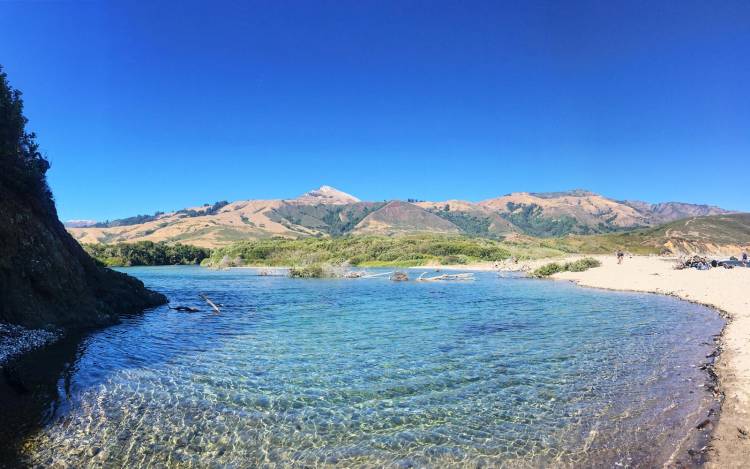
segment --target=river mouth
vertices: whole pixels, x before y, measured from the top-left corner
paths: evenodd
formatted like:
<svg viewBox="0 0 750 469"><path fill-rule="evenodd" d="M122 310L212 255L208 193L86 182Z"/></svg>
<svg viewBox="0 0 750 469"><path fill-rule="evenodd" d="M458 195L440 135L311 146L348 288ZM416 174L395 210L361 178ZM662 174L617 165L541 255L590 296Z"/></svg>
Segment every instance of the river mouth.
<svg viewBox="0 0 750 469"><path fill-rule="evenodd" d="M385 279L307 280L255 276L251 268L217 272L194 267L127 269L149 286L167 294L174 304L199 307L204 311L192 314L160 308L43 353L56 353L39 399L36 421L30 419L19 448L23 463L44 466L60 462L74 467L145 466L272 466L459 467L614 466L647 467L664 464L686 440L702 438L695 428L716 405L702 368L715 348L712 337L720 332L724 321L708 308L661 296L582 289L568 283L498 278L492 273L479 273L475 282L418 284L389 282ZM221 315L213 315L197 296L201 291L223 306ZM685 454L676 456L685 464L699 463Z"/></svg>

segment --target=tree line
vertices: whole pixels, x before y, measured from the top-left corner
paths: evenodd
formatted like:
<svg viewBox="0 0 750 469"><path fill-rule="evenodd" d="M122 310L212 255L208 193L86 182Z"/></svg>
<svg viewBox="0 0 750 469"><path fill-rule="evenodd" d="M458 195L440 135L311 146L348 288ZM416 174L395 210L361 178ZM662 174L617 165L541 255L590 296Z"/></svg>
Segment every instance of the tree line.
<svg viewBox="0 0 750 469"><path fill-rule="evenodd" d="M106 266L147 266L170 265L192 265L199 264L211 254L210 249L183 244L169 244L162 242L141 241L133 243L101 244L85 244L84 248L88 254Z"/></svg>

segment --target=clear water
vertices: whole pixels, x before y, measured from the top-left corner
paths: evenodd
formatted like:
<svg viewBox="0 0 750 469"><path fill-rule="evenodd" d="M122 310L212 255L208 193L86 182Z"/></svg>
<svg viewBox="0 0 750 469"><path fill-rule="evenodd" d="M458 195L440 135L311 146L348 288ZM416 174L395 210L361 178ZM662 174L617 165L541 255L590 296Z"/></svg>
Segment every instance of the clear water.
<svg viewBox="0 0 750 469"><path fill-rule="evenodd" d="M395 283L382 278L350 280L302 280L258 276L250 269L215 271L190 267L125 269L150 286L167 294L174 304L197 306L204 311L191 314L160 308L88 336L58 389L60 397L45 426L26 442L26 455L31 463L45 466L60 461L74 467L216 467L335 466L396 467L649 466L662 463L698 419L710 397L704 389L705 374L697 368L712 349L710 336L719 332L723 321L709 309L665 297L584 289L562 282L499 278L493 273L478 274L477 282ZM220 315L213 315L197 296L200 291L224 306Z"/></svg>

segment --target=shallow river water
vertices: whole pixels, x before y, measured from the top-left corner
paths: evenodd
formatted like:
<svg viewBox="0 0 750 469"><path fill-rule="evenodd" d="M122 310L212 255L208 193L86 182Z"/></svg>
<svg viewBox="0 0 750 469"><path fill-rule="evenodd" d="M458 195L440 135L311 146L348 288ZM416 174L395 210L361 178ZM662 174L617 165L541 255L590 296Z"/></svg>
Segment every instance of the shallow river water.
<svg viewBox="0 0 750 469"><path fill-rule="evenodd" d="M184 313L161 307L86 336L58 381L57 396L40 425L24 442L24 459L41 467L63 462L71 467L213 467L304 466L427 467L650 466L663 463L712 402L704 386L708 377L699 369L713 349L712 335L719 333L724 322L712 310L666 297L585 289L563 282L498 277L495 273L479 273L475 282L394 283L382 278L350 280L305 280L257 276L253 269L216 271L192 267L122 269L170 297L172 304L200 307L201 313ZM203 293L223 305L221 314L212 314L197 294Z"/></svg>

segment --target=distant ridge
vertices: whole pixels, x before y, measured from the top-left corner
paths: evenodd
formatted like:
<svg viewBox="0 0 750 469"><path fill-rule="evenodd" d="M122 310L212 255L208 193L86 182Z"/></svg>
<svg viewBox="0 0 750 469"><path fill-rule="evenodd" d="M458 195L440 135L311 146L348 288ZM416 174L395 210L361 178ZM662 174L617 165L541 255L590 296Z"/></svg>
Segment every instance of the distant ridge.
<svg viewBox="0 0 750 469"><path fill-rule="evenodd" d="M79 227L77 228L92 226L98 223L97 222L96 220L77 220L73 219L75 220L69 220L64 223L65 228L66 227Z"/></svg>
<svg viewBox="0 0 750 469"><path fill-rule="evenodd" d="M222 246L239 240L278 237L334 236L374 234L395 235L419 233L463 234L483 237L503 237L513 233L543 237L617 232L652 227L684 218L726 214L731 213L716 206L671 202L653 204L637 201L619 201L582 189L554 192L518 192L478 202L456 200L407 202L403 201L368 202L330 186L324 185L292 199L223 201L171 212L137 216L91 225L67 225L68 230L81 243L104 243L146 241L182 242L205 247Z"/></svg>
<svg viewBox="0 0 750 469"><path fill-rule="evenodd" d="M582 189L573 189L568 191L548 192L532 192L528 194L532 195L536 197L548 199L568 196L575 197L583 197L594 196L598 195L588 190Z"/></svg>

